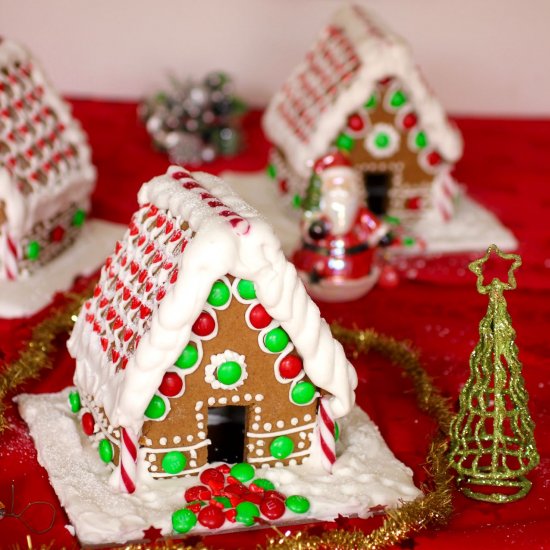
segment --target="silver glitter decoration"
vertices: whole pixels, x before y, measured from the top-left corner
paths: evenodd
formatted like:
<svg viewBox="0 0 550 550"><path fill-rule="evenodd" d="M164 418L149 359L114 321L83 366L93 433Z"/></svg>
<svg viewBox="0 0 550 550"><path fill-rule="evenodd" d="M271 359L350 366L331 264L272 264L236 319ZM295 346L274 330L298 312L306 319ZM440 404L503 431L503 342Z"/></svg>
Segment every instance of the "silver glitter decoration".
<svg viewBox="0 0 550 550"><path fill-rule="evenodd" d="M174 78L170 79L170 91L161 91L145 99L138 107L138 113L152 139L154 146L169 155L171 161L180 164L195 164L211 162L220 156L227 157L237 154L242 148L241 119L245 109L244 103L233 95L232 85L228 76L221 72L210 73L199 83L190 81L182 82Z"/></svg>

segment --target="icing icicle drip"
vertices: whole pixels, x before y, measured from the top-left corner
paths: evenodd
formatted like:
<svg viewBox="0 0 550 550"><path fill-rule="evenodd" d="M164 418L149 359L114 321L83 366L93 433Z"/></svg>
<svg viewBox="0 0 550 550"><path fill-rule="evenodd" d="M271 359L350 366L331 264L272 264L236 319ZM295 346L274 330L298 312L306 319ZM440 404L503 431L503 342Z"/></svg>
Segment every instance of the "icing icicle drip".
<svg viewBox="0 0 550 550"><path fill-rule="evenodd" d="M336 443L335 438L335 425L327 398L323 397L320 401L319 406L317 430L321 452L321 464L326 471L331 472L336 459L335 447Z"/></svg>

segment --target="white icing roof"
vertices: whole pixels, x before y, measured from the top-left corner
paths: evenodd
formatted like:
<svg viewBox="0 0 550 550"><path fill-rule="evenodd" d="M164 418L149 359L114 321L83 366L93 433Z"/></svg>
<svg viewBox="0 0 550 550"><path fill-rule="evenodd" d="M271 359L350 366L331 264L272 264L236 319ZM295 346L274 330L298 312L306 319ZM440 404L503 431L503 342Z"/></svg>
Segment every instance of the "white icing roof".
<svg viewBox="0 0 550 550"><path fill-rule="evenodd" d="M296 67L282 88L272 99L266 111L263 121L264 129L269 139L282 150L295 171L304 177L310 175L312 163L326 151L345 123L347 116L359 108L369 97L374 90L377 82L388 77L395 77L400 81L407 92L418 116L420 124L426 132L431 143L447 161L453 162L459 159L462 153L462 140L458 131L448 119L443 108L426 83L419 69L414 62L408 45L400 38L387 29L362 7L349 5L338 11L301 64Z"/></svg>
<svg viewBox="0 0 550 550"><path fill-rule="evenodd" d="M16 238L26 234L37 221L48 219L67 207L70 202L82 203L91 194L95 180L95 170L91 163L91 156L86 137L79 124L72 116L70 108L49 83L37 62L25 48L12 41L0 38L0 199L5 202L10 235Z"/></svg>
<svg viewBox="0 0 550 550"><path fill-rule="evenodd" d="M180 277L166 276L165 292L158 298L159 274L165 270L152 271L145 260L134 255L127 244L134 238L140 241L145 221L140 229L134 221L103 269L95 295L82 309L68 344L71 355L78 360L74 382L86 393L93 394L106 411L113 424L132 428L137 434L142 427L144 412L168 368L172 366L190 337L192 325L204 307L213 283L227 273L254 281L257 297L271 317L281 323L303 360L305 371L314 384L332 394L331 407L336 417L347 415L353 404L357 380L354 368L347 360L341 345L332 337L329 326L321 316L318 308L309 297L292 264L287 261L272 229L259 214L240 198L219 178L203 173L190 174L174 166L167 173L143 185L137 197L144 213L140 219L148 220L147 208L169 213L178 224L186 220L189 226L183 253L161 248L154 224L147 230L157 249L150 247L148 254L161 254L167 271L176 263ZM140 338L124 369L119 366L120 355L129 351L123 347L117 348L117 337L110 332L112 324L132 326L136 319ZM145 315L131 317L120 305L134 301L136 312L144 310ZM133 281L143 273L143 284L150 294L132 287ZM117 360L111 356L114 348Z"/></svg>

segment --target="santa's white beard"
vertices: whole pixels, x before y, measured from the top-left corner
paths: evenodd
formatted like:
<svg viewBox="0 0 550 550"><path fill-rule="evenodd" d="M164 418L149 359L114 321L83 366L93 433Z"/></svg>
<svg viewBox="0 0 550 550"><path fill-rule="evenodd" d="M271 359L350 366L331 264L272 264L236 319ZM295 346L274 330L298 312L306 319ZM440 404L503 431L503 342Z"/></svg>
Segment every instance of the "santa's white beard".
<svg viewBox="0 0 550 550"><path fill-rule="evenodd" d="M331 232L335 235L342 235L348 232L352 227L356 218L359 206L357 197L351 193L339 191L325 193L320 206L323 213L327 216L331 223Z"/></svg>

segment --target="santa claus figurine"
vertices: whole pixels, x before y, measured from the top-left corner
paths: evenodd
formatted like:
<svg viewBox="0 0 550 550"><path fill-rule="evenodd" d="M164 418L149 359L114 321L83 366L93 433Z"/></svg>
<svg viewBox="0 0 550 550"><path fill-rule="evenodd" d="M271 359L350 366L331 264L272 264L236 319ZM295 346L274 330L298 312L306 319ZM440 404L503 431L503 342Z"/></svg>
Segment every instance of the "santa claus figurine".
<svg viewBox="0 0 550 550"><path fill-rule="evenodd" d="M389 227L378 219L366 206L364 188L357 172L340 152L333 152L317 161L303 204L302 239L301 247L293 254L293 261L311 295L323 301L349 301L360 297L368 292L376 282L380 274L380 267L376 264L375 251L377 247L391 243Z"/></svg>

